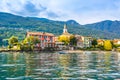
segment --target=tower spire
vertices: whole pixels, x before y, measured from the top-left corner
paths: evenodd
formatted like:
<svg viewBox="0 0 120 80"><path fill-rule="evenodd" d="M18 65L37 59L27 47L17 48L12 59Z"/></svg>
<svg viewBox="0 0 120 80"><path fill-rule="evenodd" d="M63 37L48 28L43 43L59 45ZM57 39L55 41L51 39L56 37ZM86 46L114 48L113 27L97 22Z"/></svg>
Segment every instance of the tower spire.
<svg viewBox="0 0 120 80"><path fill-rule="evenodd" d="M66 27L66 24L64 24L64 29L68 29Z"/></svg>
<svg viewBox="0 0 120 80"><path fill-rule="evenodd" d="M67 31L67 27L65 23L64 26L63 33L69 33Z"/></svg>

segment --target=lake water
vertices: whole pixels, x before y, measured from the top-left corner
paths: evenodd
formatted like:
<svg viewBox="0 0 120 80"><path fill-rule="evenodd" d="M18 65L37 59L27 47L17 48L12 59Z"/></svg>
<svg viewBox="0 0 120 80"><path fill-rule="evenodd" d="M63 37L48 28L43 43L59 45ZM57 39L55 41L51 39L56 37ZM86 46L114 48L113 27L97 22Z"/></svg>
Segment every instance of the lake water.
<svg viewBox="0 0 120 80"><path fill-rule="evenodd" d="M80 53L60 54L56 52L57 53L26 53L12 52L6 53L8 52L3 52L1 53L0 54L0 80L120 80L120 53L111 52L103 53L96 53L86 52Z"/></svg>

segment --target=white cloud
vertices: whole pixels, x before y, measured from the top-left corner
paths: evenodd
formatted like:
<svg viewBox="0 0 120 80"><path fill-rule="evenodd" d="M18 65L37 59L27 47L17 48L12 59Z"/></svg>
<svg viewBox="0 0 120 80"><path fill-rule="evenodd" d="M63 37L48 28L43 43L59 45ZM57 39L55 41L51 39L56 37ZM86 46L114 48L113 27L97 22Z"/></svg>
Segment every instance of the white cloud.
<svg viewBox="0 0 120 80"><path fill-rule="evenodd" d="M99 21L111 19L109 20L119 20L120 18L119 16L120 12L120 1L118 0L1 0L0 3L0 11L3 12L7 12L16 14L24 16L34 16L43 17L55 20L66 20L73 19L77 21L82 24L97 22Z"/></svg>

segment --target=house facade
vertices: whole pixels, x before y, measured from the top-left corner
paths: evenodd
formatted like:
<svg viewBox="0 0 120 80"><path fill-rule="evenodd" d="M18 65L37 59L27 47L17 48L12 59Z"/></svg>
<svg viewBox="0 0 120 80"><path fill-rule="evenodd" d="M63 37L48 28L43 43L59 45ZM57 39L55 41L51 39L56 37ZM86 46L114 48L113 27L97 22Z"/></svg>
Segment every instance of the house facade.
<svg viewBox="0 0 120 80"><path fill-rule="evenodd" d="M66 43L62 41L65 40L71 39L69 38L73 35L68 32L66 24L65 24L63 29L63 33L59 36L55 37L55 41L57 48L58 46L60 50L68 48L67 47L65 44Z"/></svg>
<svg viewBox="0 0 120 80"><path fill-rule="evenodd" d="M75 36L77 40L77 45L75 45L79 48L83 48L84 46L84 37L80 35L75 35Z"/></svg>
<svg viewBox="0 0 120 80"><path fill-rule="evenodd" d="M84 37L84 47L91 47L92 45L92 37Z"/></svg>
<svg viewBox="0 0 120 80"><path fill-rule="evenodd" d="M38 37L40 41L39 48L40 46L43 50L45 47L55 47L55 38L54 34L50 33L42 32L27 32L26 37L32 36L37 37Z"/></svg>
<svg viewBox="0 0 120 80"><path fill-rule="evenodd" d="M63 50L64 46L65 48L64 42L60 42L58 39L58 36L55 37L55 42L57 50Z"/></svg>
<svg viewBox="0 0 120 80"><path fill-rule="evenodd" d="M82 48L91 47L92 45L92 37L87 37L79 35L75 35L75 36L77 40L77 47Z"/></svg>
<svg viewBox="0 0 120 80"><path fill-rule="evenodd" d="M99 45L103 46L104 45L104 41L106 40L103 39L98 39L97 41L98 45Z"/></svg>
<svg viewBox="0 0 120 80"><path fill-rule="evenodd" d="M114 45L120 45L120 39L114 39L113 42Z"/></svg>

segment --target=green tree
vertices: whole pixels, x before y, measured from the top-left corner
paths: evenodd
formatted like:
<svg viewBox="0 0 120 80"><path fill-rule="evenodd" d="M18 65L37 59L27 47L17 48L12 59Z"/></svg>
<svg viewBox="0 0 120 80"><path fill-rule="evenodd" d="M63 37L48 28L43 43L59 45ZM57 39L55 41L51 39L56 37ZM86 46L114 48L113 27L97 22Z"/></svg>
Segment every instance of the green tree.
<svg viewBox="0 0 120 80"><path fill-rule="evenodd" d="M18 44L18 38L14 36L10 37L8 40L9 48L11 48L16 45Z"/></svg>
<svg viewBox="0 0 120 80"><path fill-rule="evenodd" d="M40 43L40 39L38 37L34 37L34 41L33 44L35 44L35 45Z"/></svg>
<svg viewBox="0 0 120 80"><path fill-rule="evenodd" d="M105 40L104 43L104 49L110 51L108 50L112 50L112 44L110 40Z"/></svg>
<svg viewBox="0 0 120 80"><path fill-rule="evenodd" d="M34 46L35 45L39 43L40 43L40 41L38 37L28 36L30 37L26 37L22 42L21 46L21 50L33 50Z"/></svg>
<svg viewBox="0 0 120 80"><path fill-rule="evenodd" d="M77 40L75 36L71 36L70 39L70 45L74 46L77 45Z"/></svg>
<svg viewBox="0 0 120 80"><path fill-rule="evenodd" d="M40 43L40 41L38 37L28 36L30 37L26 37L24 40L24 44L25 43L32 45L36 45L34 44Z"/></svg>
<svg viewBox="0 0 120 80"><path fill-rule="evenodd" d="M98 43L96 39L94 39L92 40L92 44L95 48Z"/></svg>

